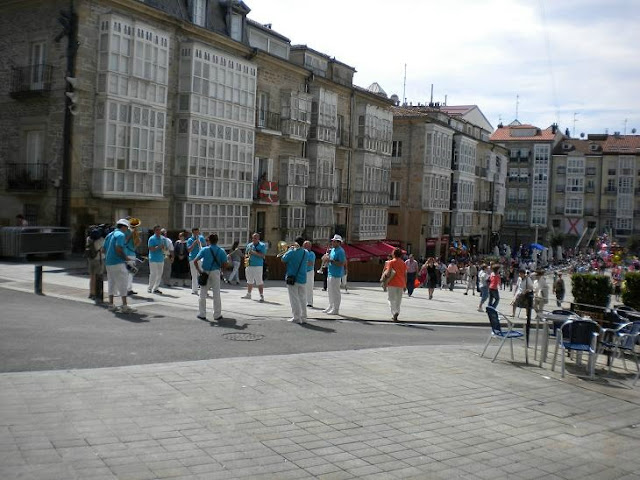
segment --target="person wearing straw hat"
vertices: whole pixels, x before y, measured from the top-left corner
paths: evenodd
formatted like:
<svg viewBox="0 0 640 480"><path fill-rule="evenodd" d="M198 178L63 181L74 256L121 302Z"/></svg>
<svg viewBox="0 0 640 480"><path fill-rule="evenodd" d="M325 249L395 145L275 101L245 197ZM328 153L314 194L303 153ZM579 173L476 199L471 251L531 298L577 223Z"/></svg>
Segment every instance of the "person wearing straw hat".
<svg viewBox="0 0 640 480"><path fill-rule="evenodd" d="M327 290L328 293L329 305L323 312L331 315L339 315L339 311L341 300L340 284L344 271L344 266L346 262L346 255L342 245L343 240L340 235L336 234L331 238L332 247L329 254Z"/></svg>

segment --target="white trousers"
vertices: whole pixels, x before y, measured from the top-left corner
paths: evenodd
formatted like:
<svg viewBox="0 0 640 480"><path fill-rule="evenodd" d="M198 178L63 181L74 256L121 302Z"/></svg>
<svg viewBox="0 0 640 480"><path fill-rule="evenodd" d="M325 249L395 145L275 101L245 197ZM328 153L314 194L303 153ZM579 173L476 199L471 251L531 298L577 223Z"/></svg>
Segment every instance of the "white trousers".
<svg viewBox="0 0 640 480"><path fill-rule="evenodd" d="M341 285L341 277L337 277L329 276L327 284L327 291L328 295L329 305L327 309L330 313L339 313L339 311L341 300L340 283Z"/></svg>
<svg viewBox="0 0 640 480"><path fill-rule="evenodd" d="M207 294L210 288L212 290L213 302L213 314L214 320L222 315L220 289L220 269L210 271L206 271L209 275L207 285L200 288L199 305L199 315L204 317L206 314L206 306Z"/></svg>
<svg viewBox="0 0 640 480"><path fill-rule="evenodd" d="M164 261L164 265L162 277L162 283L166 285L166 286L170 286L171 284L171 275L172 265L171 258L166 256L165 255Z"/></svg>
<svg viewBox="0 0 640 480"><path fill-rule="evenodd" d="M314 277L316 271L312 270L307 272L307 280L305 285L306 297L306 305L313 305L313 299Z"/></svg>
<svg viewBox="0 0 640 480"><path fill-rule="evenodd" d="M162 280L162 276L164 267L164 261L160 262L149 262L149 291L153 292L158 289Z"/></svg>
<svg viewBox="0 0 640 480"><path fill-rule="evenodd" d="M228 279L229 283L236 282L240 283L239 282L239 275L240 261L234 261L233 263L232 261L233 268L232 272Z"/></svg>
<svg viewBox="0 0 640 480"><path fill-rule="evenodd" d="M306 322L307 318L305 284L300 284L296 282L294 285L287 285L288 293L294 321L298 323Z"/></svg>
<svg viewBox="0 0 640 480"><path fill-rule="evenodd" d="M108 283L108 296L116 296L127 297L127 271L124 263L114 265L107 265L106 267Z"/></svg>
<svg viewBox="0 0 640 480"><path fill-rule="evenodd" d="M192 293L197 293L198 291L198 285L197 281L198 277L198 272L196 268L193 260L189 260L190 271L192 282Z"/></svg>
<svg viewBox="0 0 640 480"><path fill-rule="evenodd" d="M130 272L127 271L128 282L127 285L127 290L129 291L133 290L133 282L134 274ZM128 259L131 260L136 260L136 256L134 255L130 256L128 256Z"/></svg>
<svg viewBox="0 0 640 480"><path fill-rule="evenodd" d="M402 299L403 289L400 287L388 286L387 288L388 298L388 302L392 316L400 313L400 307Z"/></svg>

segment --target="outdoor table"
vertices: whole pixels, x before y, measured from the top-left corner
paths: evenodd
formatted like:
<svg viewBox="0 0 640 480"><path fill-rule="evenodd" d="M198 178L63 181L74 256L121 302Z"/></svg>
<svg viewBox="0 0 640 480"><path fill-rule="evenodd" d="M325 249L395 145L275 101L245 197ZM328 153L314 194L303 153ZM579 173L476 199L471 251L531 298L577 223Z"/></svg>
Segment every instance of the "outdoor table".
<svg viewBox="0 0 640 480"><path fill-rule="evenodd" d="M540 321L542 324L542 338L539 365L541 368L544 361L546 362L548 351L549 327L552 325L557 326L554 331L561 327L562 324L568 320L581 318L577 315L568 315L548 313L543 313L541 318L538 314L536 317L536 334L534 356L534 360L537 352L539 328L540 328Z"/></svg>

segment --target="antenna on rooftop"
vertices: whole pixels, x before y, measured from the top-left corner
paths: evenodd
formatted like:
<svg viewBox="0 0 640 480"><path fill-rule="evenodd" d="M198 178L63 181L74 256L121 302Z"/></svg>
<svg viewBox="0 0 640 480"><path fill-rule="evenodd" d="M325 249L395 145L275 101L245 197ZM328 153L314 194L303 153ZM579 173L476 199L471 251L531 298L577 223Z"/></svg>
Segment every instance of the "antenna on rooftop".
<svg viewBox="0 0 640 480"><path fill-rule="evenodd" d="M519 101L519 96L517 93L516 98L516 106L515 115L515 119L518 120Z"/></svg>
<svg viewBox="0 0 640 480"><path fill-rule="evenodd" d="M575 125L578 120L577 119L578 112L574 112L573 125L573 129L572 136L575 137Z"/></svg>
<svg viewBox="0 0 640 480"><path fill-rule="evenodd" d="M407 65L405 62L404 69L404 73L403 92L403 104L405 104L405 106L407 102L406 95L406 79Z"/></svg>
<svg viewBox="0 0 640 480"><path fill-rule="evenodd" d="M627 125L628 120L626 117L624 120L624 135L626 135Z"/></svg>
<svg viewBox="0 0 640 480"><path fill-rule="evenodd" d="M431 86L431 91L430 102L430 106L434 105L433 104L433 89L434 85L432 83Z"/></svg>

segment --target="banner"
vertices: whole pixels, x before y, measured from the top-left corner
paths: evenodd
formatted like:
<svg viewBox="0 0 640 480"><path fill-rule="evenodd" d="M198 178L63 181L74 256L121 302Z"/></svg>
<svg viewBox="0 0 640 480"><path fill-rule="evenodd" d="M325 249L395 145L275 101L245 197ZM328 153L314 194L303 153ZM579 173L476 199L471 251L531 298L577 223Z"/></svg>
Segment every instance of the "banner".
<svg viewBox="0 0 640 480"><path fill-rule="evenodd" d="M573 235L578 236L582 235L584 227L584 220L581 218L573 218L565 217L565 226L564 233L568 235Z"/></svg>
<svg viewBox="0 0 640 480"><path fill-rule="evenodd" d="M264 201L270 203L274 203L278 201L278 182L262 181L259 186L259 191L258 189L259 196L259 200Z"/></svg>

